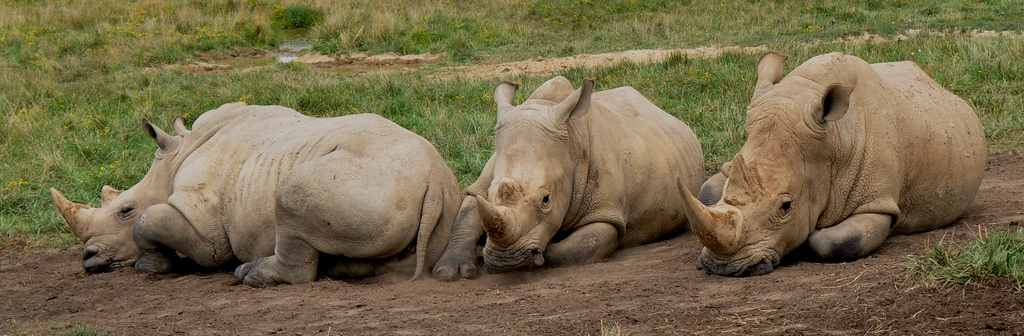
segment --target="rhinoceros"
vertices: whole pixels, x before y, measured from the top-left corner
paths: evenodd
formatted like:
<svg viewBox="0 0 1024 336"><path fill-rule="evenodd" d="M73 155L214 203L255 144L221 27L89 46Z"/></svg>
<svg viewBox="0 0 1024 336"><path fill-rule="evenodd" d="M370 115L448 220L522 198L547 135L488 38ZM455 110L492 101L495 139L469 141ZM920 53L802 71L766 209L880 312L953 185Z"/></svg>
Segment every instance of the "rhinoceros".
<svg viewBox="0 0 1024 336"><path fill-rule="evenodd" d="M319 273L334 276L364 276L415 263L413 279L432 266L445 249L462 195L454 175L433 146L425 139L377 115L367 114L330 118L312 118L281 106L252 106L236 102L202 114L188 131L181 116L173 120L174 137L143 119L144 130L159 146L150 170L138 184L123 192L104 186L99 209L70 202L55 189L50 191L67 224L84 243L83 266L88 273L104 272L131 265L143 273L166 273L177 267L179 253L203 267L222 267L242 261L235 273L245 284L256 286L311 282Z"/></svg>
<svg viewBox="0 0 1024 336"><path fill-rule="evenodd" d="M703 186L705 194L695 198L684 188L685 210L694 232L704 246L698 257L698 265L711 273L730 276L762 275L777 268L780 258L806 242L811 252L825 261L851 261L873 253L889 235L915 233L947 226L964 213L978 191L986 164L986 140L978 117L966 102L943 88L912 62L870 64L859 58L838 53L820 55L810 59L782 79L785 55L769 52L756 65L757 81L746 119L747 140L733 160ZM708 207L699 200L713 200Z"/></svg>
<svg viewBox="0 0 1024 336"><path fill-rule="evenodd" d="M592 94L593 81L588 80L576 91L565 77L555 77L542 85L521 105L513 106L518 84L501 82L492 93L498 109L494 137L495 151L484 167L478 180L467 189L447 250L433 270L440 280L477 277L476 250L480 238L486 234L482 255L486 271L496 273L545 265L550 266L596 262L604 259L619 247L643 244L679 231L685 227L686 220L675 178L681 175L684 187L696 192L705 178L701 146L688 126L657 107L633 88L623 87Z"/></svg>

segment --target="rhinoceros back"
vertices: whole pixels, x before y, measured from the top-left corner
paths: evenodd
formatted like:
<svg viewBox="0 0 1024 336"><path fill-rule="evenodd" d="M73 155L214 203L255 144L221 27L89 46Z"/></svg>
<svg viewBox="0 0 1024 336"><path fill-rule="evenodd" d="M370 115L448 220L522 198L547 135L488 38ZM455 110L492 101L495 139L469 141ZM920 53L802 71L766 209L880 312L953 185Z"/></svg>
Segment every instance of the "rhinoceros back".
<svg viewBox="0 0 1024 336"><path fill-rule="evenodd" d="M601 216L609 213L622 214L625 234L621 241L623 246L642 244L685 226L686 216L681 213L682 201L676 182L677 176L682 178L684 183L692 193L696 194L705 178L702 153L698 139L689 127L653 104L633 88L622 87L595 93L591 111L583 118L589 118L590 158L595 168L588 182L588 192L596 195L585 197L593 203L592 216Z"/></svg>
<svg viewBox="0 0 1024 336"><path fill-rule="evenodd" d="M278 106L248 106L241 104L229 104L201 116L194 124L195 139L202 139L181 165L173 181L173 192L168 202L177 208L210 243L216 245L219 252L231 253L243 262L274 254L275 245L276 199L279 184L293 167L337 151L344 151L352 157L383 156L401 156L403 171L433 169L431 161L424 154L437 156L436 150L424 139L377 115L368 114L331 118L310 118L290 109ZM389 179L397 170L384 167L351 167L378 171L381 179ZM374 162L370 159L352 162Z"/></svg>
<svg viewBox="0 0 1024 336"><path fill-rule="evenodd" d="M987 153L984 132L979 119L973 110L965 101L943 88L912 62L872 64L873 68L893 92L893 99L903 107L893 122L899 134L899 154L904 178L903 187L899 198L900 218L892 230L893 234L913 233L942 227L951 223L966 210L978 191L987 161Z"/></svg>

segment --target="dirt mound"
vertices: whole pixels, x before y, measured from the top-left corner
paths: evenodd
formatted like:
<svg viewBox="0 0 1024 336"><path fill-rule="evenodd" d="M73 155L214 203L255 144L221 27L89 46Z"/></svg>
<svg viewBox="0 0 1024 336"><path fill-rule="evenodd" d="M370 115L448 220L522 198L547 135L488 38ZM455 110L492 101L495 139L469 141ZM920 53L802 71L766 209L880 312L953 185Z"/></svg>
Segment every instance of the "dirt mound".
<svg viewBox="0 0 1024 336"><path fill-rule="evenodd" d="M309 284L260 289L242 287L229 272L145 277L128 268L114 273L85 276L79 263L79 251L43 255L5 257L0 272L0 332L51 330L53 323L84 324L117 334L315 334L598 334L600 326L618 326L625 332L644 334L1005 334L1024 330L1024 297L1001 279L950 290L911 287L900 280L910 255L921 255L938 240L965 242L975 238L978 225L994 228L1017 227L1024 218L1024 155L1015 152L992 155L981 191L965 217L947 228L923 234L891 237L875 255L850 263L820 264L787 257L784 265L769 275L749 278L728 278L704 274L694 266L700 243L690 234L648 245L619 251L602 264L499 275L448 283L428 279L407 283L403 277L387 276L351 281L323 280Z"/></svg>

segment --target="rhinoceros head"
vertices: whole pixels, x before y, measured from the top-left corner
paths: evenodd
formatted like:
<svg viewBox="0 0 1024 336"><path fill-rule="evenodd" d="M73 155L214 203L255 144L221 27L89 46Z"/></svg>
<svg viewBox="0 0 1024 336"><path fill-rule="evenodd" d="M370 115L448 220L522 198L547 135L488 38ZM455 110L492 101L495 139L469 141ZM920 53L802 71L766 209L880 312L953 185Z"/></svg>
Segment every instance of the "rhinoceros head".
<svg viewBox="0 0 1024 336"><path fill-rule="evenodd" d="M497 123L495 129L495 152L493 166L493 178L488 189L489 200L477 195L477 207L487 235L483 256L486 268L492 273L543 265L543 253L552 237L559 231L573 195L573 173L576 166L573 158L580 155L570 121L586 114L589 108L593 81L587 80L579 90L573 91L571 84L563 77L556 77L542 85L522 105L513 105L518 84L502 82L493 90L498 109Z"/></svg>
<svg viewBox="0 0 1024 336"><path fill-rule="evenodd" d="M786 56L769 52L762 57L757 66L758 79L751 103L748 108L746 128L749 137L732 162L721 200L710 206L704 206L685 188L681 188L685 201L687 214L694 232L705 247L698 258L705 270L716 274L734 276L759 275L771 272L783 256L804 243L817 223L817 218L826 205L830 184L829 159L831 150L825 142L837 129L828 127L828 123L838 120L846 113L856 77L843 55L836 53L820 56L807 62L815 66L798 68L780 82Z"/></svg>
<svg viewBox="0 0 1024 336"><path fill-rule="evenodd" d="M146 131L159 145L153 164L145 177L136 185L126 191L119 191L109 186L104 186L102 190L100 208L94 208L88 205L71 202L57 190L51 187L51 194L64 219L73 232L85 245L82 260L82 265L88 273L99 273L113 271L126 266L133 266L140 256L140 251L133 239L133 226L144 210L152 205L165 202L170 193L171 169L170 165L188 132L184 125L184 119L179 116L174 119L174 128L178 135L172 137L143 118L143 123Z"/></svg>

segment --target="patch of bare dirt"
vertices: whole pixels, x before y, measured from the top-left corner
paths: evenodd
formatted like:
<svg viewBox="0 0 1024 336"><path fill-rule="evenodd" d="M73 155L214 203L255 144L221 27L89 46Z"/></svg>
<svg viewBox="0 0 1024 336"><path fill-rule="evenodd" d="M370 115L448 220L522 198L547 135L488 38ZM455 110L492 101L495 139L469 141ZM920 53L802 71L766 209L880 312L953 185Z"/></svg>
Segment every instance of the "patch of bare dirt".
<svg viewBox="0 0 1024 336"><path fill-rule="evenodd" d="M1024 220L1024 153L1010 152L991 156L982 189L965 217L945 229L914 235L890 237L880 250L868 258L849 263L821 264L788 257L784 265L768 275L748 278L729 278L704 274L694 264L700 245L692 234L617 252L605 263L498 275L447 283L428 278L409 283L392 275L352 281L322 280L314 283L257 289L240 286L230 272L146 277L128 269L109 274L85 275L79 263L79 251L42 255L6 255L0 267L0 333L42 331L57 321L71 325L85 324L100 330L126 335L231 333L247 335L268 334L536 334L540 335L597 334L601 326L619 325L623 331L641 334L943 334L997 335L1024 331L1024 297L1002 279L945 290L910 286L901 280L909 256L923 254L939 240L964 242L975 239L979 226L992 229L1016 227Z"/></svg>
<svg viewBox="0 0 1024 336"><path fill-rule="evenodd" d="M244 72L259 71L284 58L291 62L299 62L315 68L335 73L360 75L374 73L406 73L418 70L422 65L438 63L445 55L428 53L408 55L392 53L379 54L357 53L335 56L311 53L286 48L267 51L251 50L214 51L198 54L201 61L186 65L170 65L150 70L167 70L182 69L193 72L223 72L237 70ZM459 77L464 78L487 78L511 76L519 74L540 75L551 75L563 70L576 67L589 68L614 64L626 61L642 64L663 62L673 54L679 54L694 58L715 58L726 52L762 53L768 50L765 46L748 47L732 46L711 46L688 49L669 49L635 50L597 54L583 54L566 57L547 59L540 57L529 60L496 64L481 64L437 69L430 74L443 78ZM1022 34L1015 31L974 30L964 31L957 28L949 31L927 31L920 29L909 29L894 36L885 36L868 32L839 38L833 41L844 43L886 43L906 40L922 34L940 36L967 36L973 38L1016 38Z"/></svg>
<svg viewBox="0 0 1024 336"><path fill-rule="evenodd" d="M716 46L687 49L670 49L632 50L620 52L596 54L584 54L567 57L548 59L540 57L530 60L497 64L487 64L440 69L439 73L457 74L461 78L479 78L509 76L523 73L533 75L550 75L563 70L578 67L595 67L619 63L625 61L641 64L662 62L674 54L679 54L693 58L711 58L718 57L725 52L761 53L767 51L765 46L750 47L728 46L724 47Z"/></svg>
<svg viewBox="0 0 1024 336"><path fill-rule="evenodd" d="M1004 37L1015 38L1021 34L1015 31L976 30L962 31L959 27L949 31L937 31L918 29L908 29L902 33L889 37L864 31L861 35L855 35L838 38L834 42L856 43L861 42L875 43L877 44L890 42L907 40L912 37L924 34L936 36L964 36L972 38L991 38Z"/></svg>

